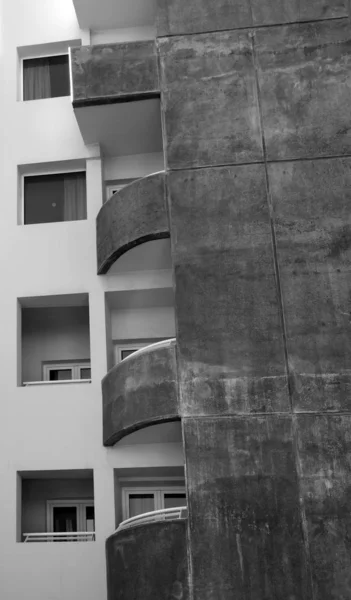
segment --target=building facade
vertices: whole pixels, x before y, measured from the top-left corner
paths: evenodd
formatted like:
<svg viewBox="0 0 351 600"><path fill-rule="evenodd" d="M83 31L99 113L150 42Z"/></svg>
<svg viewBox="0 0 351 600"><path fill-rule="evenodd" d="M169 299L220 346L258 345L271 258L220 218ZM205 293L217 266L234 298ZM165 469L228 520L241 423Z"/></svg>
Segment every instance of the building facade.
<svg viewBox="0 0 351 600"><path fill-rule="evenodd" d="M2 128L5 141L2 165L2 305L3 329L1 395L1 472L3 487L1 586L3 599L70 600L74 598L237 600L342 600L351 597L349 528L350 444L350 197L350 25L348 0L316 0L305 5L283 0L153 1L15 0L2 6Z"/></svg>

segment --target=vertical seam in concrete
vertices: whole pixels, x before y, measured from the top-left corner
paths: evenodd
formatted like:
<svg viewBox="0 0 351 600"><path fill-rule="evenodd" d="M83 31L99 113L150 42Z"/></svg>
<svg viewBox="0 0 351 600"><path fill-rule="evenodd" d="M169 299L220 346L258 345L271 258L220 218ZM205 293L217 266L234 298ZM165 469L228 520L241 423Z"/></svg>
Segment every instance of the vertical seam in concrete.
<svg viewBox="0 0 351 600"><path fill-rule="evenodd" d="M311 562L311 555L307 521L304 500L301 491L301 485L302 473L298 443L298 428L297 415L293 414L292 417L292 436L295 458L295 465L297 477L297 486L299 498L299 509L301 522L301 526L303 538L304 551L306 563L307 575L309 576L312 596L312 600L317 600L315 588L313 582L313 576Z"/></svg>
<svg viewBox="0 0 351 600"><path fill-rule="evenodd" d="M310 581L312 600L316 600L311 567L311 555L309 542L308 529L304 503L301 492L301 466L299 456L297 422L297 418L293 410L293 404L291 380L287 342L286 324L279 267L277 243L274 219L274 212L270 187L268 169L267 152L264 133L262 109L261 102L257 60L255 42L255 33L251 32L257 96L262 143L264 157L267 197L271 230L274 267L278 296L279 309L281 321L283 341L290 406L290 411L292 426L292 439L294 458L296 473L298 500L299 504L298 509L300 519L305 560L306 575Z"/></svg>
<svg viewBox="0 0 351 600"><path fill-rule="evenodd" d="M162 70L159 41L157 37L155 43L156 50L156 54L158 73L159 80L160 98L160 104L162 140L163 151L164 161L164 170L168 172L168 155L167 148L168 150L167 140L166 121L165 117L164 94L163 89L164 91L162 72Z"/></svg>
<svg viewBox="0 0 351 600"><path fill-rule="evenodd" d="M257 60L255 42L255 32L251 30L250 34L252 46L253 60L255 75L256 91L259 115L259 120L265 172L267 199L271 232L274 271L277 289L278 304L282 333L285 365L291 414L293 411L293 405L288 353L286 325L282 292L278 258L277 242L274 221L274 214L271 195L268 171L267 154L263 124L263 119L260 92Z"/></svg>

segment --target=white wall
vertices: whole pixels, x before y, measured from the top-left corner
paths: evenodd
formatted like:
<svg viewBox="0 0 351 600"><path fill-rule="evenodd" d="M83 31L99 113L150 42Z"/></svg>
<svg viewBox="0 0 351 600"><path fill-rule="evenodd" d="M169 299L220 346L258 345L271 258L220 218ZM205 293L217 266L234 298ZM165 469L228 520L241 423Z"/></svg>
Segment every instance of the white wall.
<svg viewBox="0 0 351 600"><path fill-rule="evenodd" d="M163 153L150 153L148 154L139 154L126 156L112 157L107 157L104 159L103 170L105 181L133 178L134 179L146 176L150 174L164 170L164 160Z"/></svg>
<svg viewBox="0 0 351 600"><path fill-rule="evenodd" d="M150 40L155 39L156 35L156 27L149 25L151 26L144 26L125 28L91 31L90 44L95 45L109 43L119 43L139 41Z"/></svg>
<svg viewBox="0 0 351 600"><path fill-rule="evenodd" d="M115 310L111 312L111 320L112 336L113 340L120 340L158 338L171 338L175 336L175 323L174 308L168 306L161 307L137 309Z"/></svg>

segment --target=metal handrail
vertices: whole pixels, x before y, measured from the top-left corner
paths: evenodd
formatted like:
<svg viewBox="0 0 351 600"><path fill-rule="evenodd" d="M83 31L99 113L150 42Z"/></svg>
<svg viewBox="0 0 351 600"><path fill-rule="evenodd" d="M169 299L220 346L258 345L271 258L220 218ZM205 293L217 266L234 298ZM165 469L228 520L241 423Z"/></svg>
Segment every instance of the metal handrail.
<svg viewBox="0 0 351 600"><path fill-rule="evenodd" d="M163 346L171 345L172 342L176 342L176 338L168 338L170 339L161 340L161 341L150 344L147 345L140 348L122 360L117 366L124 363L130 359L140 355L151 350L153 350Z"/></svg>
<svg viewBox="0 0 351 600"><path fill-rule="evenodd" d="M43 542L66 541L95 541L95 531L91 532L56 532L34 533L23 533L24 539L24 543L35 542Z"/></svg>
<svg viewBox="0 0 351 600"><path fill-rule="evenodd" d="M188 514L186 505L185 507L177 507L153 511L141 514L128 519L120 523L120 524L116 530L116 532L136 526L141 525L148 523L174 519L186 519Z"/></svg>
<svg viewBox="0 0 351 600"><path fill-rule="evenodd" d="M92 379L68 379L66 380L58 380L54 381L52 380L23 382L23 386L53 385L61 384L76 383L91 383Z"/></svg>

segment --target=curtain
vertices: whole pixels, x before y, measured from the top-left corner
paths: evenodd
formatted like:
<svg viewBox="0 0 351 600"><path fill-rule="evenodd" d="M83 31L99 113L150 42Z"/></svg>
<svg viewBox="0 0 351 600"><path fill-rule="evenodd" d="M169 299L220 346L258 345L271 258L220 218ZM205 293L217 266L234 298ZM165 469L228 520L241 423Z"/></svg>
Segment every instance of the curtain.
<svg viewBox="0 0 351 600"><path fill-rule="evenodd" d="M24 100L42 99L51 97L50 69L48 60L44 58L42 59L35 59L35 61L29 60L24 62L23 81L23 96Z"/></svg>
<svg viewBox="0 0 351 600"><path fill-rule="evenodd" d="M64 221L81 220L87 218L86 199L86 182L85 173L74 173L72 174L68 174L64 176Z"/></svg>
<svg viewBox="0 0 351 600"><path fill-rule="evenodd" d="M129 518L134 517L134 516L155 510L154 498L154 494L129 494Z"/></svg>

